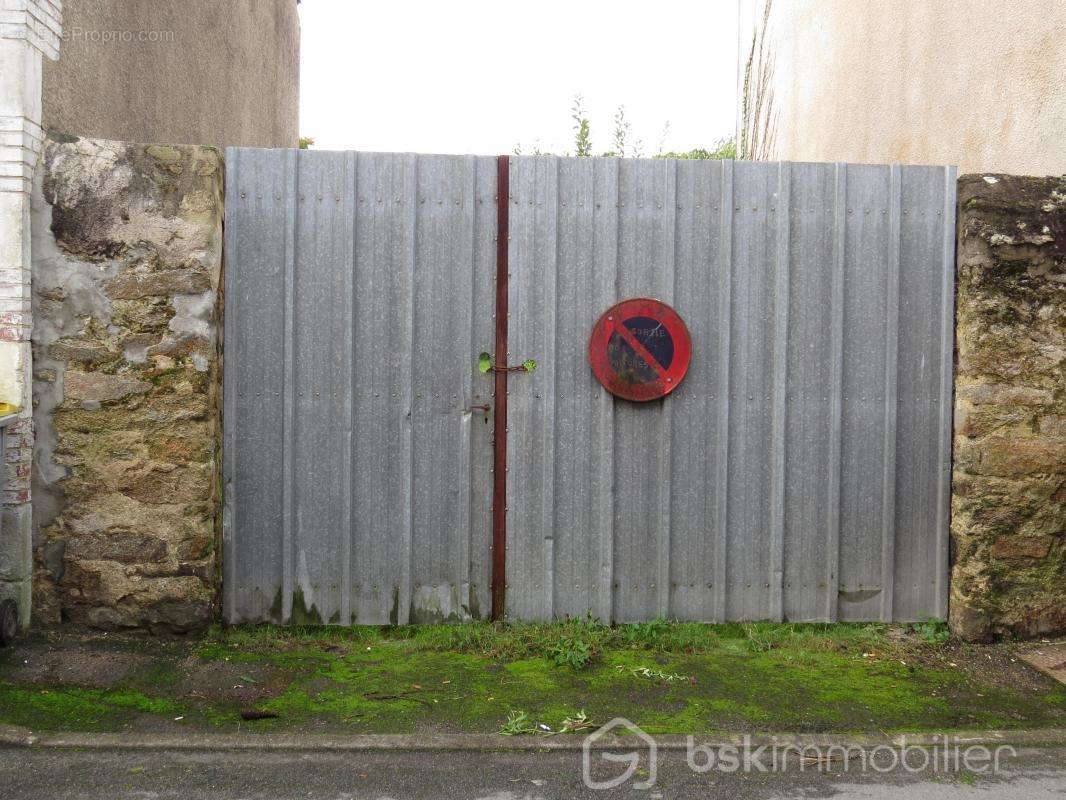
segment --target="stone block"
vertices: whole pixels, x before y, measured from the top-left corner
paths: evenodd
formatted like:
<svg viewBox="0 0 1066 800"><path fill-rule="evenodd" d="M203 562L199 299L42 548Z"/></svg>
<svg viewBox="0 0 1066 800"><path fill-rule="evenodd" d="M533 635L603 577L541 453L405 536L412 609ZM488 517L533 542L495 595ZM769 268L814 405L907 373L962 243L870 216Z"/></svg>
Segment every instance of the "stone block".
<svg viewBox="0 0 1066 800"><path fill-rule="evenodd" d="M101 373L72 372L65 373L64 390L66 399L100 403L120 400L135 394L142 394L151 390L152 384L134 377Z"/></svg>

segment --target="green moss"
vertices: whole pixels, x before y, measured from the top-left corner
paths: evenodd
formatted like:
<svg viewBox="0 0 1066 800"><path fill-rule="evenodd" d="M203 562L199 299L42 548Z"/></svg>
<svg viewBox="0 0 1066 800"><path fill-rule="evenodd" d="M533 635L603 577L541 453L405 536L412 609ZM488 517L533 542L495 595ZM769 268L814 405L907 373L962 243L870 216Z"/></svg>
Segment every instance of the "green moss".
<svg viewBox="0 0 1066 800"><path fill-rule="evenodd" d="M40 728L103 729L142 724L146 717L184 716L183 725L223 730L337 730L349 732L497 731L511 711L522 710L535 722L557 727L563 719L583 709L595 723L623 715L652 732L689 733L748 730L938 730L1062 725L1066 717L1066 692L1051 685L1037 691L1004 683L997 688L948 666L938 649L946 645L910 632L906 651L895 656L884 626L809 626L766 624L717 626L658 623L612 628L585 623L528 626L460 625L405 628L250 627L215 629L198 642L162 645L149 640L137 647L154 648L154 664L108 690L0 683L0 721ZM554 666L543 650L561 636L584 636L596 649L596 658L583 670ZM233 684L246 674L257 676L251 693L232 693L226 668L207 662L232 662ZM241 724L238 711L250 707L277 711L278 719ZM196 682L197 668L213 676L215 692L181 694ZM0 659L0 679L16 665L9 659Z"/></svg>
<svg viewBox="0 0 1066 800"><path fill-rule="evenodd" d="M83 730L110 729L129 719L131 713L158 715L182 715L182 706L173 700L149 696L132 689L99 690L65 686L42 687L19 685L0 681L0 719L5 723L29 727L35 730Z"/></svg>

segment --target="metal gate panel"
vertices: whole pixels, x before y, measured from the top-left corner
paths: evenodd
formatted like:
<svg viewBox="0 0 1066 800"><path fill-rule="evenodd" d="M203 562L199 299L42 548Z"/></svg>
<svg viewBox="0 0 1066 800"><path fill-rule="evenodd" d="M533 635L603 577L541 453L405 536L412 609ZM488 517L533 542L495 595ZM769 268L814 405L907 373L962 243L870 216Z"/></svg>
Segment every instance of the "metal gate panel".
<svg viewBox="0 0 1066 800"><path fill-rule="evenodd" d="M718 318L728 318L730 239L721 237L721 230L730 228L731 208L722 208L722 193L729 194L734 167L730 161L707 166L693 160L677 163L675 271L674 300L687 308L686 323L693 338L711 344L693 359L682 386L672 394L675 432L694 419L701 423L685 435L671 434L671 532L668 564L671 570L669 612L682 618L708 620L719 617L718 568L724 568L725 536L705 535L716 530L715 522L726 503L725 484L718 485L717 465L727 463L728 419L722 412L727 409L728 375L729 327L714 324Z"/></svg>
<svg viewBox="0 0 1066 800"><path fill-rule="evenodd" d="M289 322L284 314L292 239L295 193L289 181L294 175L295 151L276 151L227 151L225 254L224 408L223 421L223 608L228 622L281 619L281 596L289 555L282 533L283 489L291 473L284 468L285 358L280 344L287 341Z"/></svg>
<svg viewBox="0 0 1066 800"><path fill-rule="evenodd" d="M828 168L812 164L792 165L789 266L786 417L784 523L784 617L795 620L817 620L832 616L837 598L835 585L830 591L830 572L834 573L839 540L839 481L841 387L843 336L843 234L846 215L844 184L847 169L843 164Z"/></svg>
<svg viewBox="0 0 1066 800"><path fill-rule="evenodd" d="M495 162L486 158L232 149L227 154L227 237L224 442L224 610L227 621L397 623L478 617L488 610L490 437L486 414L471 407L490 402L490 382L476 371L477 353L491 348Z"/></svg>
<svg viewBox="0 0 1066 800"><path fill-rule="evenodd" d="M543 367L512 379L509 396L507 613L519 619L589 614L619 622L667 616L688 619L914 619L945 616L953 291L954 169L937 167L572 159L543 156L511 159L510 360L534 357ZM642 404L615 401L598 386L585 363L587 335L599 313L622 297L653 296L677 307L693 333L694 357L685 384L664 401Z"/></svg>
<svg viewBox="0 0 1066 800"><path fill-rule="evenodd" d="M537 359L537 371L510 374L507 462L506 614L513 618L540 619L590 613L604 620L680 619L909 620L946 615L954 274L954 169L932 167L512 157L509 197L509 349L498 365ZM490 606L492 469L491 425L492 379L476 371L477 353L493 350L497 169L494 158L230 149L227 160L224 464L224 610L227 621L419 622L485 616ZM587 337L598 315L615 301L642 294L671 303L687 321L695 351L686 381L664 401L636 404L616 400L598 385L587 364Z"/></svg>
<svg viewBox="0 0 1066 800"><path fill-rule="evenodd" d="M954 173L943 175L934 170L913 173L905 167L902 187L899 356L899 387L896 486L897 497L896 526L894 616L901 619L919 619L924 616L946 618L948 607L948 527L949 523L954 329L954 287L956 180ZM930 526L944 535L925 536Z"/></svg>

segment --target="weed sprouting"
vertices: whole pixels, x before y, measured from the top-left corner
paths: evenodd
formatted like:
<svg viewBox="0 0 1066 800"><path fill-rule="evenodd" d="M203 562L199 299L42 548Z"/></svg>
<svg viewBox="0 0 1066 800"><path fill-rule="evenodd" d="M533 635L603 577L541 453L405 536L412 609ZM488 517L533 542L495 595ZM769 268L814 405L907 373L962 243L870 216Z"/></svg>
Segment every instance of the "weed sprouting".
<svg viewBox="0 0 1066 800"><path fill-rule="evenodd" d="M910 630L925 642L929 644L940 644L946 642L950 637L950 632L946 622L942 620L927 619L920 622L910 624Z"/></svg>
<svg viewBox="0 0 1066 800"><path fill-rule="evenodd" d="M555 643L549 646L546 652L547 657L557 666L567 666L573 669L581 669L588 665L592 658L593 653L592 646L589 642L576 637L563 637Z"/></svg>

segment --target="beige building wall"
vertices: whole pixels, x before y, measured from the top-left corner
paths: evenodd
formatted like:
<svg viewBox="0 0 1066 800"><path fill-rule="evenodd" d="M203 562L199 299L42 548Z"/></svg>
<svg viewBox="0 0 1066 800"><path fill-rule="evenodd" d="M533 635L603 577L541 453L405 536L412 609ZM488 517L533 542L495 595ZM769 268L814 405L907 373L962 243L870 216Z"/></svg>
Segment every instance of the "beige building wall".
<svg viewBox="0 0 1066 800"><path fill-rule="evenodd" d="M298 137L299 24L296 0L65 0L63 7L63 35L59 61L47 63L44 72L43 121L47 129L66 134L129 141L277 147L296 147Z"/></svg>
<svg viewBox="0 0 1066 800"><path fill-rule="evenodd" d="M747 157L780 160L928 163L956 164L962 173L982 171L1037 175L1066 174L1066 0L740 0L738 143Z"/></svg>

